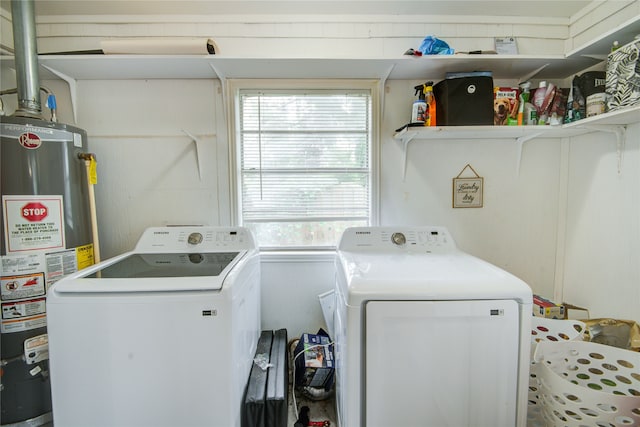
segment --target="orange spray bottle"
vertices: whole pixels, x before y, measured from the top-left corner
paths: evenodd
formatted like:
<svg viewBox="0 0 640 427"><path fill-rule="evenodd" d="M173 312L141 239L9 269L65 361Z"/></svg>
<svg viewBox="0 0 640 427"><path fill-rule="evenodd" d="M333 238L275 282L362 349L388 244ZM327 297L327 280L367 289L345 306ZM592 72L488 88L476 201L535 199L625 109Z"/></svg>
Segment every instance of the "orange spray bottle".
<svg viewBox="0 0 640 427"><path fill-rule="evenodd" d="M429 115L425 114L425 126L436 126L436 107L435 96L433 90L433 81L429 81L424 84L423 90L425 97L425 102L427 106L427 111Z"/></svg>

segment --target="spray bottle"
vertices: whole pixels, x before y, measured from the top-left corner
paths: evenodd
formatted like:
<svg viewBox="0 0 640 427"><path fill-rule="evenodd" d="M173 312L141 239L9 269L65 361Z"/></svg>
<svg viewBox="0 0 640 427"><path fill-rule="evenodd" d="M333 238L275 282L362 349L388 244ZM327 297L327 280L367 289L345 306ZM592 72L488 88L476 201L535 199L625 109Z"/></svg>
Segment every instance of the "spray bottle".
<svg viewBox="0 0 640 427"><path fill-rule="evenodd" d="M436 107L435 96L433 90L433 81L427 81L424 86L424 92L425 100L427 107L428 115L425 119L425 126L436 126Z"/></svg>
<svg viewBox="0 0 640 427"><path fill-rule="evenodd" d="M424 85L419 85L414 87L415 91L415 95L419 98L413 102L411 121L411 123L425 123L426 119L427 109L427 105L425 101L425 94L423 89Z"/></svg>
<svg viewBox="0 0 640 427"><path fill-rule="evenodd" d="M517 124L521 126L522 125L526 124L525 117L525 105L529 102L530 98L530 92L531 82L524 82L519 85L521 90L517 119Z"/></svg>

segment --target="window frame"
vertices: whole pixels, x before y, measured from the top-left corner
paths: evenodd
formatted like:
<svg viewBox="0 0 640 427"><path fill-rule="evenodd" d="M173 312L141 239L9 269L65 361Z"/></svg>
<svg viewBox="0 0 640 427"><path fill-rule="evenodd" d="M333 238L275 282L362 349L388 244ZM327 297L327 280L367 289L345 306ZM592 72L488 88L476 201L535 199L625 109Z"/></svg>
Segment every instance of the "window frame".
<svg viewBox="0 0 640 427"><path fill-rule="evenodd" d="M241 163L239 142L240 124L240 99L239 95L241 90L306 90L366 90L370 92L371 100L371 127L370 158L370 213L369 224L378 226L379 216L379 159L381 84L381 80L356 80L350 79L328 80L311 79L295 80L263 79L231 79L226 81L229 147L229 169L231 216L233 225L242 226L242 210L240 205L242 197L241 178ZM270 247L260 247L260 251L314 251L335 250L334 246L292 246Z"/></svg>

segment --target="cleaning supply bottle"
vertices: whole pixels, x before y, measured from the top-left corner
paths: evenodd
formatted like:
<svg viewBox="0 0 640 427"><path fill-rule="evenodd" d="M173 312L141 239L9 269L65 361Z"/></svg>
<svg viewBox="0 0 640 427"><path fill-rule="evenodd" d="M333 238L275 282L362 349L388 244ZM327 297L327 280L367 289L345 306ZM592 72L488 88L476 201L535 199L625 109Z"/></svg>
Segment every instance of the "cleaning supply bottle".
<svg viewBox="0 0 640 427"><path fill-rule="evenodd" d="M433 81L429 81L425 83L424 87L425 101L427 106L427 110L428 114L425 121L425 126L436 126L436 107L435 96L433 90Z"/></svg>
<svg viewBox="0 0 640 427"><path fill-rule="evenodd" d="M538 118L537 109L533 102L536 102L531 99L531 95L529 92L529 100L524 103L524 110L523 125L538 125ZM528 81L527 89L531 90L530 89L531 84ZM544 83L545 88L546 86L546 82L541 82ZM541 92L545 92L544 88Z"/></svg>
<svg viewBox="0 0 640 427"><path fill-rule="evenodd" d="M543 106L546 94L547 88L547 81L540 81L538 89L534 92L533 105L535 106L538 119L540 119L544 115Z"/></svg>
<svg viewBox="0 0 640 427"><path fill-rule="evenodd" d="M413 102L411 121L411 123L425 123L427 109L427 105L425 101L424 85L419 85L414 87L415 91L415 95L419 98Z"/></svg>
<svg viewBox="0 0 640 427"><path fill-rule="evenodd" d="M557 91L556 87L553 83L549 83L547 87L546 87L544 99L542 105L538 114L538 124L543 125L550 124L551 110L555 96Z"/></svg>
<svg viewBox="0 0 640 427"><path fill-rule="evenodd" d="M531 82L524 82L519 85L521 90L521 94L520 95L517 119L517 124L522 125L526 124L524 117L525 105L529 102L530 98L530 92Z"/></svg>
<svg viewBox="0 0 640 427"><path fill-rule="evenodd" d="M538 117L536 107L530 102L526 102L524 108L524 116L523 120L525 125L537 125L538 123Z"/></svg>

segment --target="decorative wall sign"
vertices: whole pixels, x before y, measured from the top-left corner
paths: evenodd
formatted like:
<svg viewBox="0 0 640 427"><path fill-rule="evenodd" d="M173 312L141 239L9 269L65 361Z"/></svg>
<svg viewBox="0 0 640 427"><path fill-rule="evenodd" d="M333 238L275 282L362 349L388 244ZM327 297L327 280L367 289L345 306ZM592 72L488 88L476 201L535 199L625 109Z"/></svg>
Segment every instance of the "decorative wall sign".
<svg viewBox="0 0 640 427"><path fill-rule="evenodd" d="M453 208L483 208L483 177L479 176L470 164L467 164L458 175L457 177L453 178ZM473 173L473 177L463 177L463 175L468 168Z"/></svg>

